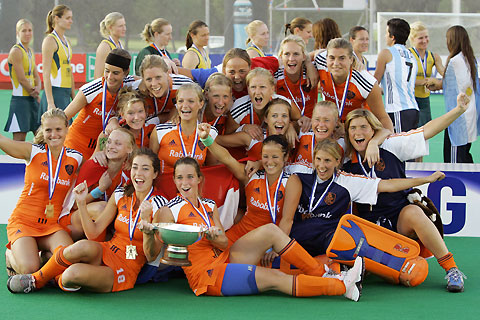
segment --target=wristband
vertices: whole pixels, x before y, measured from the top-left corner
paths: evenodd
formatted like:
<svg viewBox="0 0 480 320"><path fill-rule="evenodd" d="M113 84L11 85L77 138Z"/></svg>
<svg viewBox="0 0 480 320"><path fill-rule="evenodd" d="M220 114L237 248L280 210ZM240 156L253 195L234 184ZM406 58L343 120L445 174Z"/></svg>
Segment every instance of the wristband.
<svg viewBox="0 0 480 320"><path fill-rule="evenodd" d="M100 187L96 187L95 189L90 192L90 193L94 199L96 199L100 198L103 194L103 192L98 188Z"/></svg>
<svg viewBox="0 0 480 320"><path fill-rule="evenodd" d="M213 144L214 140L210 135L207 138L203 139L202 138L200 139L203 144L207 147L211 146Z"/></svg>

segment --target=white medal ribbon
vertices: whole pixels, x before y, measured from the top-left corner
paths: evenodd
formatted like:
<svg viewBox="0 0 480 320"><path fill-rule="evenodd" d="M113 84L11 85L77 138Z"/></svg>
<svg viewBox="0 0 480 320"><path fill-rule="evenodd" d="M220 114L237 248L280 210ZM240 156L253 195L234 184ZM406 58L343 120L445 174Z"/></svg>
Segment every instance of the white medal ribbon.
<svg viewBox="0 0 480 320"><path fill-rule="evenodd" d="M335 98L335 102L337 106L339 113L339 117L341 120L343 113L344 107L346 102L347 94L350 82L350 71L347 76L347 78L345 84L343 96L341 102L340 106L339 104L339 100L338 99L334 81L332 73L331 75L332 87L334 92Z"/></svg>
<svg viewBox="0 0 480 320"><path fill-rule="evenodd" d="M252 41L250 42L253 47L259 51L260 56L265 56L265 54L262 49L261 49Z"/></svg>
<svg viewBox="0 0 480 320"><path fill-rule="evenodd" d="M160 53L160 55L166 58L169 58L167 54L165 49L162 49L164 50L158 48L158 46L154 43L152 43L152 44L156 50Z"/></svg>
<svg viewBox="0 0 480 320"><path fill-rule="evenodd" d="M140 147L143 147L144 141L144 129L142 126L141 131L141 143Z"/></svg>
<svg viewBox="0 0 480 320"><path fill-rule="evenodd" d="M414 51L419 59L420 59L423 72L424 76L424 78L427 78L427 64L428 54L428 50L425 51L425 55L424 59L421 58L419 53L416 48L413 48Z"/></svg>
<svg viewBox="0 0 480 320"><path fill-rule="evenodd" d="M361 168L363 173L366 177L375 178L377 177L373 166L371 169L369 174L366 170L362 163L362 159L360 154L357 152L356 152L357 154L358 162Z"/></svg>
<svg viewBox="0 0 480 320"><path fill-rule="evenodd" d="M179 133L181 144L182 150L184 157L188 157L189 156L193 158L194 158L195 153L198 142L198 138L197 127L195 129L195 137L193 145L191 151L193 152L190 154L186 152L186 148L183 140L182 133L181 124L178 124L179 129Z"/></svg>
<svg viewBox="0 0 480 320"><path fill-rule="evenodd" d="M276 225L277 207L278 197L278 193L280 186L281 186L284 174L283 169L282 172L278 179L277 184L275 189L274 200L273 206L272 207L271 201L267 176L266 172L265 175L265 181L267 200L267 204L269 212L272 218L272 222Z"/></svg>
<svg viewBox="0 0 480 320"><path fill-rule="evenodd" d="M65 53L67 57L67 62L70 64L71 55L70 46L68 42L64 36L64 40L60 39L59 35L58 34L54 29L52 32L52 33L60 42L61 43Z"/></svg>
<svg viewBox="0 0 480 320"><path fill-rule="evenodd" d="M128 226L129 230L129 236L130 242L132 242L135 230L136 227L138 222L141 215L141 211L140 208L137 212L134 223L132 225L132 214L134 203L134 196L132 196L131 208L130 209ZM150 197L153 192L153 188L152 186L148 194L145 199L145 200L149 200Z"/></svg>
<svg viewBox="0 0 480 320"><path fill-rule="evenodd" d="M195 44L192 44L192 45L201 55L204 60L204 61L207 66L209 65L208 60L208 56L205 49L204 50L203 46L201 51Z"/></svg>
<svg viewBox="0 0 480 320"><path fill-rule="evenodd" d="M109 37L109 40L114 44L116 48L120 48L123 49L123 47L119 39L118 42L118 46L110 35Z"/></svg>
<svg viewBox="0 0 480 320"><path fill-rule="evenodd" d="M28 66L29 72L28 70L28 75L31 75L33 70L33 58L32 60L33 55L31 49L30 51L30 47L28 50L23 46L21 42L19 42L18 45L27 53L28 59Z"/></svg>
<svg viewBox="0 0 480 320"><path fill-rule="evenodd" d="M153 98L155 109L156 114L154 115L156 116L161 113L163 113L164 110L168 102L170 96L171 90L170 92L170 87L169 85L168 90L165 100L161 109L159 113L158 108L157 99L154 95Z"/></svg>
<svg viewBox="0 0 480 320"><path fill-rule="evenodd" d="M285 72L284 70L285 81L285 85L290 95L290 96L297 107L301 112L302 117L303 116L305 111L305 106L306 102L305 101L305 97L302 88L301 84L303 75L300 76L299 84L299 88L301 95L302 103L302 107L300 107L296 100L295 96L292 93L288 86L286 77Z"/></svg>
<svg viewBox="0 0 480 320"><path fill-rule="evenodd" d="M53 175L52 168L52 157L50 148L46 146L48 150L47 156L48 170L48 184L49 200L51 200L52 199L59 176L61 165L62 160L65 149L65 147L62 147L62 149L58 159L55 173L52 180L52 173Z"/></svg>
<svg viewBox="0 0 480 320"><path fill-rule="evenodd" d="M315 170L314 169L313 175L314 181L314 185L312 189L309 206L309 213L313 213L319 205L322 202L331 186L335 179L336 173L336 169L333 174L330 182L320 198L314 206L313 206L316 189L318 183L317 180L317 174Z"/></svg>
<svg viewBox="0 0 480 320"><path fill-rule="evenodd" d="M210 219L205 208L205 207L201 201L200 198L197 197L197 199L199 203L200 208L202 209L203 213L198 210L186 197L180 196L189 203L194 209L206 224L210 229L211 225Z"/></svg>
<svg viewBox="0 0 480 320"><path fill-rule="evenodd" d="M102 123L103 133L105 133L105 129L108 123L108 121L116 103L118 98L118 90L115 96L115 99L110 110L106 116L105 114L106 110L106 106L107 92L108 91L106 79L104 79L103 89L102 104ZM123 87L123 81L122 84L119 90Z"/></svg>

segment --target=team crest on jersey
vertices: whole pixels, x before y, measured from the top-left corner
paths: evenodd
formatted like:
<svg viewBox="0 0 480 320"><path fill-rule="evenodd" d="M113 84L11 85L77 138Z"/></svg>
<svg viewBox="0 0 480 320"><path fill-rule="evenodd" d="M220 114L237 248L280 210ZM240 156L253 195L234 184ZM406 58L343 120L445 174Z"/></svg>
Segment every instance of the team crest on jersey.
<svg viewBox="0 0 480 320"><path fill-rule="evenodd" d="M310 149L309 148L309 145L307 144L302 146L304 147L303 148L306 150Z"/></svg>
<svg viewBox="0 0 480 320"><path fill-rule="evenodd" d="M335 202L336 198L336 194L331 192L327 192L329 193L326 195L324 200L327 205L331 205Z"/></svg>
<svg viewBox="0 0 480 320"><path fill-rule="evenodd" d="M48 162L46 161L45 161L41 163L42 166L47 167L48 166Z"/></svg>
<svg viewBox="0 0 480 320"><path fill-rule="evenodd" d="M69 164L70 165L65 165L65 171L66 171L68 175L72 175L74 171L74 166Z"/></svg>
<svg viewBox="0 0 480 320"><path fill-rule="evenodd" d="M208 269L207 272L208 276L211 277L213 273L213 269Z"/></svg>
<svg viewBox="0 0 480 320"><path fill-rule="evenodd" d="M280 189L278 192L278 196L277 201L281 201L279 200L283 199L284 194L283 193Z"/></svg>
<svg viewBox="0 0 480 320"><path fill-rule="evenodd" d="M351 99L355 98L355 93L353 91L349 90L347 92L347 99L351 100Z"/></svg>
<svg viewBox="0 0 480 320"><path fill-rule="evenodd" d="M171 146L176 146L176 144L175 140L172 140L167 144Z"/></svg>
<svg viewBox="0 0 480 320"><path fill-rule="evenodd" d="M121 209L126 210L127 208L126 204L122 205Z"/></svg>
<svg viewBox="0 0 480 320"><path fill-rule="evenodd" d="M213 218L213 211L208 211L207 214L210 218Z"/></svg>
<svg viewBox="0 0 480 320"><path fill-rule="evenodd" d="M380 171L384 171L385 169L385 163L383 159L381 157L380 159L375 165L375 170Z"/></svg>
<svg viewBox="0 0 480 320"><path fill-rule="evenodd" d="M201 151L203 151L205 148L205 146L201 140L200 142L199 140L198 145Z"/></svg>

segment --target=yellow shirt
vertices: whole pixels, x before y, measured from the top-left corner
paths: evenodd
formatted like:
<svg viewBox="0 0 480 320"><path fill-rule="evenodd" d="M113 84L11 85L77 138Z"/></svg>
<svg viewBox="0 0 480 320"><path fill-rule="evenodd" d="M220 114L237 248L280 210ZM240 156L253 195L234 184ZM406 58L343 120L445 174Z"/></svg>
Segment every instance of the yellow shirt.
<svg viewBox="0 0 480 320"><path fill-rule="evenodd" d="M207 69L211 68L211 61L207 53L205 56L201 54L201 52L193 45L186 51L191 51L195 52L199 59L199 62L195 69Z"/></svg>
<svg viewBox="0 0 480 320"><path fill-rule="evenodd" d="M17 44L13 46L21 50L23 58L22 59L22 63L25 76L33 87L35 83L34 74L35 62L35 58L32 50L31 49L27 52L23 46ZM13 65L9 63L9 68L10 76L12 84L12 89L13 87L12 94L14 96L30 96L23 86L19 83L16 72L14 69Z"/></svg>
<svg viewBox="0 0 480 320"><path fill-rule="evenodd" d="M434 56L432 52L427 50L426 53L426 69L425 71L426 77L430 77L432 74L432 69L435 64L435 60ZM417 59L418 71L415 79L425 79L424 71L421 59L414 48L409 48L413 55ZM430 91L425 90L425 86L415 86L415 97L422 98L426 98L430 96Z"/></svg>
<svg viewBox="0 0 480 320"><path fill-rule="evenodd" d="M52 33L48 35L53 37L57 43L58 49L54 52L52 62L51 73L50 77L52 86L56 87L67 88L71 88L73 84L72 83L72 71L70 63L73 54L70 44L66 38L67 43L64 44L59 38Z"/></svg>

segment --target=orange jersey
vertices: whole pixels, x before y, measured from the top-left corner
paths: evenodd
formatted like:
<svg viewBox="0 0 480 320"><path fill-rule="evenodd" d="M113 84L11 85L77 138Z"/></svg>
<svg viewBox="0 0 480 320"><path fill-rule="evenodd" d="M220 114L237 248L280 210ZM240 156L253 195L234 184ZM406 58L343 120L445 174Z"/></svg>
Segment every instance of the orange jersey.
<svg viewBox="0 0 480 320"><path fill-rule="evenodd" d="M223 251L214 247L207 238L202 239L187 247L189 252L189 259L193 264L188 267L182 267L185 273L191 288L197 296L206 292L209 285L214 285L221 270L220 266L228 262L229 250ZM207 228L208 226L205 221L196 211L189 202L185 200L179 195L167 204L171 211L176 223L190 225L199 226ZM207 212L206 213L210 225L214 227L213 212L215 205L214 201L207 199L201 199L201 202ZM205 214L201 207L196 209Z"/></svg>
<svg viewBox="0 0 480 320"><path fill-rule="evenodd" d="M204 164L207 153L207 149L198 137L196 141L196 132L187 137L183 132L180 138L179 125L168 123L164 124L160 124L156 126L156 133L158 138L159 144L158 156L161 162L161 172L172 172L175 162L179 159L185 157L182 145L182 139L188 156L192 156L192 150L194 150L194 154L193 156L198 162L201 167ZM217 135L216 129L212 128L210 134L214 140Z"/></svg>
<svg viewBox="0 0 480 320"><path fill-rule="evenodd" d="M253 161L257 161L262 159L262 153L263 141L259 141L255 139L252 138L250 144L246 147L247 153L249 160ZM293 156L291 153L287 160L287 164L293 161ZM268 137L268 133L264 132L264 139Z"/></svg>
<svg viewBox="0 0 480 320"><path fill-rule="evenodd" d="M285 75L283 66L276 72L274 76L277 81L276 86L276 93L285 97L289 98L292 102L292 107L296 107L300 112L302 114L311 119L314 106L317 102L318 96L318 87L312 88L307 87L307 81L305 72L303 72L302 77L300 83L294 83L290 81L289 77Z"/></svg>
<svg viewBox="0 0 480 320"><path fill-rule="evenodd" d="M93 153L95 149L98 136L103 129L102 122L102 110L103 88L104 79L100 78L82 86L80 90L84 95L87 101L87 105L80 111L70 127L66 138L65 145L82 153L85 159L89 159ZM117 94L112 94L107 89L107 94L105 106L105 121L108 121L108 115L110 112L110 117L114 115L116 111L117 98ZM127 86L132 84L134 80L132 76L127 76L122 83Z"/></svg>
<svg viewBox="0 0 480 320"><path fill-rule="evenodd" d="M313 168L312 164L313 162L313 153L315 142L315 137L313 131L309 130L311 131L305 132L299 132L299 142L295 148L295 152L294 159L289 168L289 172L301 172L304 170L294 169L299 166L303 166L309 168ZM337 142L340 146L342 150L342 156L346 147L345 142L343 138L338 138Z"/></svg>
<svg viewBox="0 0 480 320"><path fill-rule="evenodd" d="M46 207L49 203L49 173L47 155L48 151L45 145L33 144L30 159L26 165L25 176L25 185L15 208L8 221L7 229L8 239L12 244L17 238L28 236L37 237L51 234L62 229L58 222L64 203L67 194L75 182L76 174L77 169L82 162L82 155L78 152L74 150L66 148L65 149L61 162L60 170L51 202L54 207L54 216L51 218L47 218L45 212ZM52 180L57 166L57 160L52 159Z"/></svg>
<svg viewBox="0 0 480 320"><path fill-rule="evenodd" d="M102 243L103 249L103 262L113 270L115 275L114 285L112 291L119 291L133 288L139 272L147 260L143 248L143 233L138 229L138 225L134 228L132 240L130 240L129 221L132 228L138 214L140 214L133 204L137 201L135 193L130 196L124 196L124 188L117 188L114 193L118 211L114 223L115 232L111 240ZM167 203L166 199L160 196L152 196L149 200L153 206L152 216L159 209ZM128 245L135 245L137 254L136 259L126 259L126 254L125 250ZM122 276L117 278L117 274Z"/></svg>
<svg viewBox="0 0 480 320"><path fill-rule="evenodd" d="M162 114L167 114L176 107L176 96L178 88L182 85L186 83L192 83L193 81L189 78L185 76L173 74L169 74L169 89L164 97L159 98L155 98L149 95L145 95L145 108L147 116L147 120L153 119ZM139 90L140 83L144 80L138 80L133 83L132 88ZM161 122L157 121L152 123L158 124Z"/></svg>
<svg viewBox="0 0 480 320"><path fill-rule="evenodd" d="M342 121L345 121L347 114L354 109L363 108L369 109L366 100L377 81L367 70L358 71L354 69L352 69L348 78L349 79L348 92L347 90L345 105L340 117ZM325 100L336 103L336 96L338 99L337 106L340 108L344 94L346 83L338 84L334 84L331 74L328 71L326 63L326 51L317 55L315 59L315 65L318 70L321 89Z"/></svg>
<svg viewBox="0 0 480 320"><path fill-rule="evenodd" d="M247 233L263 225L274 222L269 209L267 198L265 172L263 171L259 171L252 176L245 188L245 191L247 203L247 211L241 220L230 228L226 233L230 245ZM285 188L290 174L284 173L278 190L275 223L278 225L281 220L285 195ZM274 207L274 197L278 181L276 181L269 186L270 204Z"/></svg>
<svg viewBox="0 0 480 320"><path fill-rule="evenodd" d="M203 115L202 122L210 124L211 126L216 128L219 135L224 135L226 127L227 119L228 116L226 115L222 115L211 121L210 122L208 121L207 120L205 115Z"/></svg>
<svg viewBox="0 0 480 320"><path fill-rule="evenodd" d="M142 129L140 133L136 138L136 143L137 147L141 148L142 147L149 148L150 138L150 137L153 131L154 132L156 125L152 123L148 124L146 123Z"/></svg>

